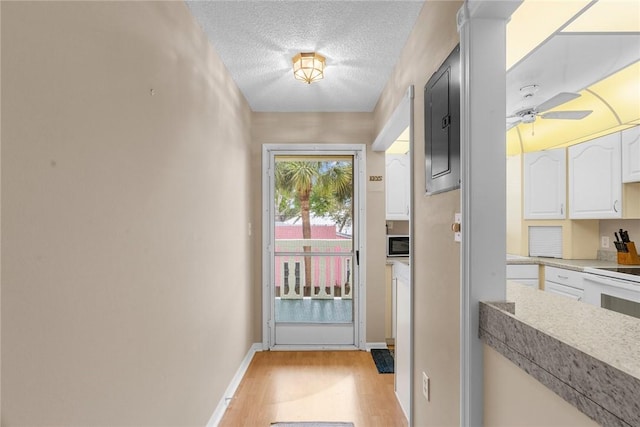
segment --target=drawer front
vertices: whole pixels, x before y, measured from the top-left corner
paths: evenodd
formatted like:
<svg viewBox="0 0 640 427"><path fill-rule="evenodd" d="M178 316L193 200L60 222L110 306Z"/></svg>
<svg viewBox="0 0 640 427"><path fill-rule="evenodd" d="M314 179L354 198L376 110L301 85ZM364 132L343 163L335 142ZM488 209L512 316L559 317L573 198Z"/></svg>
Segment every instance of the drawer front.
<svg viewBox="0 0 640 427"><path fill-rule="evenodd" d="M523 265L511 264L507 265L506 274L507 279L538 279L538 265Z"/></svg>
<svg viewBox="0 0 640 427"><path fill-rule="evenodd" d="M582 301L584 297L584 292L582 289L574 288L573 287L547 281L545 281L545 292L551 293L579 301Z"/></svg>
<svg viewBox="0 0 640 427"><path fill-rule="evenodd" d="M539 289L539 283L538 279L513 279L513 282L528 286L535 289Z"/></svg>
<svg viewBox="0 0 640 427"><path fill-rule="evenodd" d="M553 267L545 266L545 281L549 281L583 289L583 273L576 271Z"/></svg>

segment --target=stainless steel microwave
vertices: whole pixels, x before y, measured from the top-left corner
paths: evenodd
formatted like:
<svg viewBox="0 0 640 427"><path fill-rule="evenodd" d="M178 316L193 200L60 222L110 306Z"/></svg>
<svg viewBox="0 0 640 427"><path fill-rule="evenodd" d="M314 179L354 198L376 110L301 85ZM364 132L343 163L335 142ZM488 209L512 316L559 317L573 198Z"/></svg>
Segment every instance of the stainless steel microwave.
<svg viewBox="0 0 640 427"><path fill-rule="evenodd" d="M387 257L409 257L410 253L410 239L408 235L386 235L387 239L386 250Z"/></svg>

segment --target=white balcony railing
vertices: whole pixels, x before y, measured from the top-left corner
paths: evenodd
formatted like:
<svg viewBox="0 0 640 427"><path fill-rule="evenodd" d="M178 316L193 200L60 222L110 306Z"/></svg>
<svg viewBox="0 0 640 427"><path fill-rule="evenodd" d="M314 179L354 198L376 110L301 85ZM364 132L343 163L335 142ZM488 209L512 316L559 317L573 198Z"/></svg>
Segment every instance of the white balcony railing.
<svg viewBox="0 0 640 427"><path fill-rule="evenodd" d="M275 244L275 253L286 253L303 252L305 246L310 247L311 279L311 286L306 286L305 274L304 255L275 255L275 262L276 268L275 275L276 295L284 299L300 299L304 297L309 297L319 299L329 299L337 297L352 299L353 258L350 253L352 249L352 239L276 239ZM324 255L312 255L315 253L321 253Z"/></svg>

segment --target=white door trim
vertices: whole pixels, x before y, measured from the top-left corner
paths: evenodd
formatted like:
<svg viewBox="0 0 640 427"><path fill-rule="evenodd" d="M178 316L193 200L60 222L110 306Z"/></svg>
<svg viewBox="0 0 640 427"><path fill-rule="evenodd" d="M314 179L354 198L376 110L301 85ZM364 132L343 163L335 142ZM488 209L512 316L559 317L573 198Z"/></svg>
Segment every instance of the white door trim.
<svg viewBox="0 0 640 427"><path fill-rule="evenodd" d="M409 157L409 187L410 201L409 224L409 235L414 236L414 224L412 220L414 207L414 168L413 164L415 155L414 146L414 86L410 85L402 98L376 138L372 146L372 151L386 151L404 130L409 126L409 142L410 146ZM413 390L414 378L413 336L414 332L414 324L413 320L414 306L413 289L414 265L412 258L414 242L413 237L410 241L410 272L408 280L410 305L408 315L410 320L409 343L409 370L407 374L408 390L400 395L408 395L408 408L406 402L401 402L401 406L407 417L409 425L412 425ZM398 397L398 376L403 374L396 371L395 382L396 394Z"/></svg>
<svg viewBox="0 0 640 427"><path fill-rule="evenodd" d="M299 346L287 345L285 349L300 349L300 350L337 348L366 349L366 237L365 233L366 227L365 205L366 201L366 144L264 144L262 150L262 223L263 227L262 240L262 276L263 350L278 349L275 343L274 300L274 289L270 285L273 280L274 274L272 270L273 263L271 247L274 234L273 225L271 214L274 208L270 194L273 178L271 167L275 154L315 155L320 154L348 154L354 156L354 161L357 165L358 177L354 176L354 182L357 198L354 202L354 209L358 211L354 218L354 225L357 229L356 239L354 243L354 251L359 251L359 267L354 270L353 280L354 296L356 303L353 322L354 334L354 344L349 346L338 345L334 346L327 345L311 346L303 343Z"/></svg>
<svg viewBox="0 0 640 427"><path fill-rule="evenodd" d="M483 346L478 337L479 323L479 301L505 300L506 266L506 133L505 128L506 106L506 22L522 0L500 1L467 0L457 14L460 36L461 74L461 195L462 225L460 316L460 426L483 426Z"/></svg>
<svg viewBox="0 0 640 427"><path fill-rule="evenodd" d="M402 98L384 126L372 144L372 151L386 151L395 141L408 126L411 126L413 119L413 110L414 86L410 85Z"/></svg>

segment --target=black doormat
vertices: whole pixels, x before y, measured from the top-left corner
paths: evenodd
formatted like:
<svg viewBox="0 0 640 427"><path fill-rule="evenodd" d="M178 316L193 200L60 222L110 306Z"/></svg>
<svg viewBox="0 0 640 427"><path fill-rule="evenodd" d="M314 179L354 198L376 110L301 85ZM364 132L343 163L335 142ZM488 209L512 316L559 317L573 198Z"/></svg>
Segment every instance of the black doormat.
<svg viewBox="0 0 640 427"><path fill-rule="evenodd" d="M371 349L371 354L379 373L394 373L394 358L390 350L386 349Z"/></svg>

